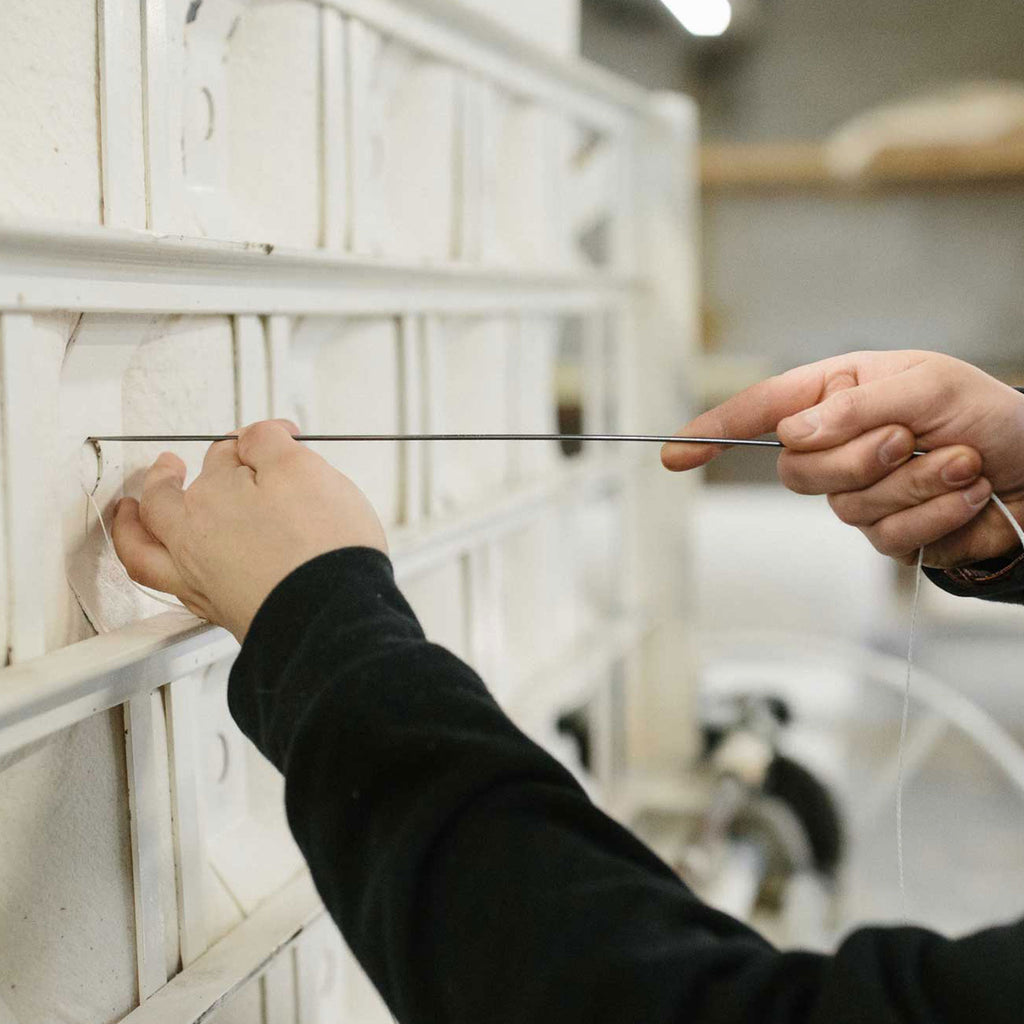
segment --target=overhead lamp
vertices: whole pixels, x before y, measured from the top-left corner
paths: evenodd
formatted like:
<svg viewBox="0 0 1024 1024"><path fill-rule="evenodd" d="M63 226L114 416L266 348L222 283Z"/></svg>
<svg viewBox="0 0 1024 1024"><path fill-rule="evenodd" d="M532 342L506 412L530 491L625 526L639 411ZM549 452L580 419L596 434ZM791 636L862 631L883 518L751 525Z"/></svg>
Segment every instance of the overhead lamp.
<svg viewBox="0 0 1024 1024"><path fill-rule="evenodd" d="M733 11L730 0L662 0L666 8L672 13L688 32L695 36L704 37L713 37L722 35L728 28L732 20Z"/></svg>

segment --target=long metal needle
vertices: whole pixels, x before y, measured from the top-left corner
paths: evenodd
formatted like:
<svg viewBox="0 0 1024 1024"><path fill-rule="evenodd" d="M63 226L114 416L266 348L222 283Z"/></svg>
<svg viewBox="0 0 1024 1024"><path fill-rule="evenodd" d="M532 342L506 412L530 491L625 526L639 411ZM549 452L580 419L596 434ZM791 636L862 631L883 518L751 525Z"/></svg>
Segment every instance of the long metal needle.
<svg viewBox="0 0 1024 1024"><path fill-rule="evenodd" d="M647 443L738 446L777 450L785 447L780 441L764 439L743 439L712 437L690 437L663 435L625 434L494 433L431 433L427 434L301 434L292 436L298 441L317 442L466 442L501 441L643 442ZM150 442L157 443L200 442L209 443L236 439L237 435L231 434L209 435L191 434L187 435L128 435L94 436L86 439L91 442ZM920 456L928 453L917 449L912 455Z"/></svg>
<svg viewBox="0 0 1024 1024"><path fill-rule="evenodd" d="M778 449L784 447L781 442L774 440L731 439L706 437L681 437L665 435L495 433L434 433L430 434L375 434L371 435L353 434L348 435L302 434L293 436L297 441L318 442L413 442L457 441L466 442L489 441L514 441L635 442L733 445ZM209 443L236 439L237 435L129 435L95 436L87 439L96 442L204 442Z"/></svg>

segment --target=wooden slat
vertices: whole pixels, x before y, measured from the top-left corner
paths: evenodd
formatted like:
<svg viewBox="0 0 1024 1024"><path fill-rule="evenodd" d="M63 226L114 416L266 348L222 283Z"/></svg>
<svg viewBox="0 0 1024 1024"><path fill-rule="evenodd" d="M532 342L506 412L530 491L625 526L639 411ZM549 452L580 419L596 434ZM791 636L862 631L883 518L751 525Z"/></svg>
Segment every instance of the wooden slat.
<svg viewBox="0 0 1024 1024"><path fill-rule="evenodd" d="M145 164L141 105L142 83L139 76L143 62L142 55L140 6L125 0L99 0L98 11L100 136L103 208L103 225L121 228L146 226L145 193Z"/></svg>
<svg viewBox="0 0 1024 1024"><path fill-rule="evenodd" d="M884 150L858 178L848 179L838 176L829 166L825 145L815 142L787 142L756 144L712 144L703 146L701 152L701 175L704 188L712 192L739 191L809 190L932 187L953 187L971 184L998 183L1024 183L1024 140L965 147L919 147Z"/></svg>
<svg viewBox="0 0 1024 1024"><path fill-rule="evenodd" d="M320 10L322 111L321 116L322 160L322 191L321 245L328 249L344 250L347 242L349 196L347 100L346 37L347 25L338 12L323 6Z"/></svg>
<svg viewBox="0 0 1024 1024"><path fill-rule="evenodd" d="M234 638L185 612L168 611L107 634L101 635L0 670L0 755L19 748L165 684L167 680L181 678L197 668L231 655L238 648Z"/></svg>
<svg viewBox="0 0 1024 1024"><path fill-rule="evenodd" d="M47 598L40 576L38 559L50 542L46 531L51 525L44 516L46 478L39 464L40 455L46 456L44 423L47 403L40 401L36 356L38 352L32 316L6 313L0 319L0 408L2 415L3 460L7 563L6 572L7 660L17 662L43 655L46 645Z"/></svg>
<svg viewBox="0 0 1024 1024"><path fill-rule="evenodd" d="M147 693L133 698L124 705L125 741L130 819L130 837L135 914L138 983L140 999L143 1002L167 982L164 923L161 902L160 827L158 802L160 798L156 759L155 719L153 706L154 694Z"/></svg>
<svg viewBox="0 0 1024 1024"><path fill-rule="evenodd" d="M140 233L40 224L0 229L0 308L18 311L72 309L82 312L152 312L183 313L397 315L424 312L448 312L469 315L508 312L572 311L608 307L625 302L639 287L634 279L601 272L514 271L462 266L429 266L408 262L361 259L323 251L150 236Z"/></svg>
<svg viewBox="0 0 1024 1024"><path fill-rule="evenodd" d="M399 348L400 384L400 432L405 433L425 432L423 365L423 342L421 332L421 322L417 317L405 316L400 319ZM401 510L400 519L403 526L415 526L423 519L426 503L426 455L422 445L407 444L400 447Z"/></svg>
<svg viewBox="0 0 1024 1024"><path fill-rule="evenodd" d="M249 315L234 317L234 353L236 393L235 400L237 423L239 427L268 418L270 403L270 378L267 345L262 321L257 317Z"/></svg>
<svg viewBox="0 0 1024 1024"><path fill-rule="evenodd" d="M732 144L704 145L701 150L701 176L703 187L708 190L823 187L832 184L833 178L827 167L822 147L816 143L775 143L754 145Z"/></svg>
<svg viewBox="0 0 1024 1024"><path fill-rule="evenodd" d="M183 967L187 967L207 950L208 936L204 898L204 869L206 858L203 814L199 794L200 755L197 747L198 729L197 704L201 673L194 673L170 684L165 691L171 778L172 819L174 843L180 953Z"/></svg>
<svg viewBox="0 0 1024 1024"><path fill-rule="evenodd" d="M302 934L304 929L322 915L323 909L309 876L302 874L265 902L225 937L123 1020L123 1024L200 1024L244 986L255 979Z"/></svg>

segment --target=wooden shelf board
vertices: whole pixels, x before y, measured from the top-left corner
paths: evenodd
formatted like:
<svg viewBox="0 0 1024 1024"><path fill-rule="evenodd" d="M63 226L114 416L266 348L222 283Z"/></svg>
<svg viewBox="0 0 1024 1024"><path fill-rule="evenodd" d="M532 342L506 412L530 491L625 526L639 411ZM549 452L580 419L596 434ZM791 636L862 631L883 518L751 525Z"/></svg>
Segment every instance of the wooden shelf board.
<svg viewBox="0 0 1024 1024"><path fill-rule="evenodd" d="M738 191L821 190L858 191L895 188L956 187L971 184L998 183L1024 184L1024 139L1007 142L967 147L918 147L883 151L862 176L852 180L839 177L828 165L825 146L815 142L802 142L705 144L701 151L703 189L712 192Z"/></svg>

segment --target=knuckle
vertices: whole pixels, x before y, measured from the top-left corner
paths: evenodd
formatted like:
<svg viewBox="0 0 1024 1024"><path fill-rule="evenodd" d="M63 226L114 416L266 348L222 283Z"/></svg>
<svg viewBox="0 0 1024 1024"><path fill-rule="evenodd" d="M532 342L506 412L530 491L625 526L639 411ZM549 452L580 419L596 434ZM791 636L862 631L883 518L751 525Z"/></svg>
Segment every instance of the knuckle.
<svg viewBox="0 0 1024 1024"><path fill-rule="evenodd" d="M823 410L827 424L834 429L844 430L856 425L859 406L854 389L845 389L838 392L830 398Z"/></svg>
<svg viewBox="0 0 1024 1024"><path fill-rule="evenodd" d="M889 557L902 557L913 547L907 543L902 530L897 526L893 525L886 520L882 521L863 531L877 551Z"/></svg>
<svg viewBox="0 0 1024 1024"><path fill-rule="evenodd" d="M910 506L923 504L943 491L945 487L942 483L939 466L922 466L909 474L904 485L904 492L902 498L905 505Z"/></svg>
<svg viewBox="0 0 1024 1024"><path fill-rule="evenodd" d="M848 525L855 526L867 525L867 521L860 503L855 498L848 494L833 494L828 496L828 503L833 512L839 520Z"/></svg>
<svg viewBox="0 0 1024 1024"><path fill-rule="evenodd" d="M238 447L257 447L265 443L274 436L279 428L272 421L260 421L243 428L239 433Z"/></svg>
<svg viewBox="0 0 1024 1024"><path fill-rule="evenodd" d="M803 474L800 469L800 463L791 453L783 452L779 457L777 464L777 475L784 486L797 493L804 493L802 489L803 483Z"/></svg>

